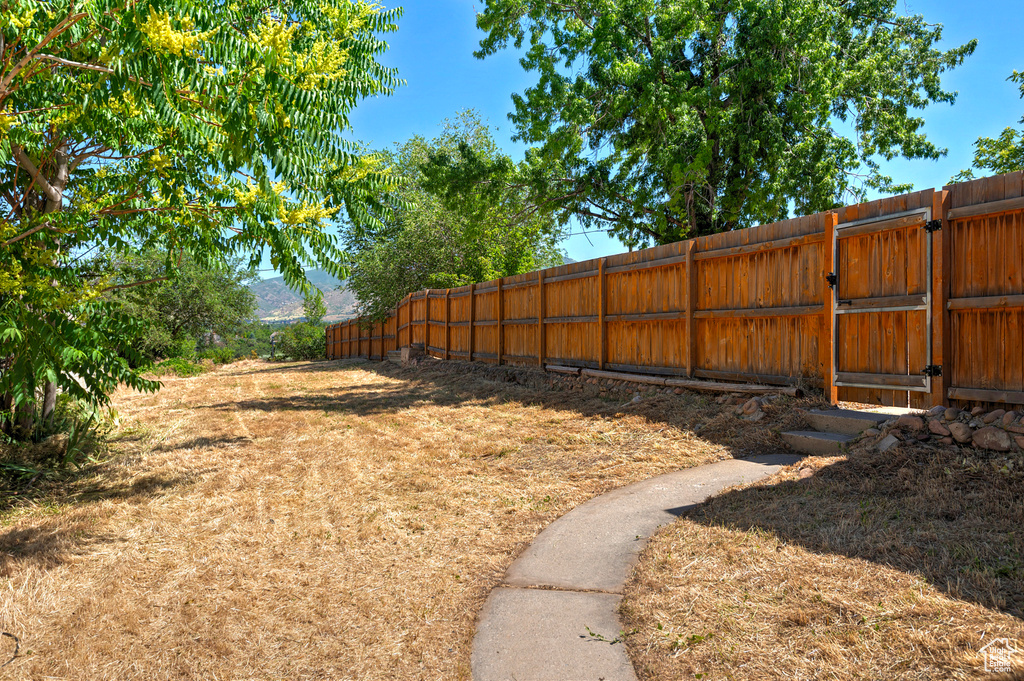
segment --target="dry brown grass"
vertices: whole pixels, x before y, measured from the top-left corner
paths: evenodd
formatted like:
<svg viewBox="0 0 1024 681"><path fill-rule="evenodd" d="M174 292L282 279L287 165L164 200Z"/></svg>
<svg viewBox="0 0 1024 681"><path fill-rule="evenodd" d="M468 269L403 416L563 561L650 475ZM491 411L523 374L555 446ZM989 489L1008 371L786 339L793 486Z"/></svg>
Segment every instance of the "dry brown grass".
<svg viewBox="0 0 1024 681"><path fill-rule="evenodd" d="M623 609L628 629L636 629L627 643L641 679L663 681L682 679L955 679L985 677L984 660L978 650L992 639L1008 636L1024 649L1024 477L1019 460L967 458L956 449L915 448L880 454L858 452L845 457L810 459L763 483L736 488L694 510L656 536L647 547L629 585ZM1001 678L1024 678L1023 655L1014 662L1015 673Z"/></svg>
<svg viewBox="0 0 1024 681"><path fill-rule="evenodd" d="M407 369L381 365L329 363L279 365L245 362L194 378L168 379L158 395L118 394L115 403L129 428L119 457L42 499L8 508L0 517L0 628L21 638L21 655L0 672L13 678L122 679L467 679L469 647L479 606L511 561L545 525L574 506L608 489L668 471L725 458L736 452L777 446L771 420L747 425L698 395L651 396L623 408L624 397L550 391L543 373L448 366ZM0 638L0 658L13 646Z"/></svg>

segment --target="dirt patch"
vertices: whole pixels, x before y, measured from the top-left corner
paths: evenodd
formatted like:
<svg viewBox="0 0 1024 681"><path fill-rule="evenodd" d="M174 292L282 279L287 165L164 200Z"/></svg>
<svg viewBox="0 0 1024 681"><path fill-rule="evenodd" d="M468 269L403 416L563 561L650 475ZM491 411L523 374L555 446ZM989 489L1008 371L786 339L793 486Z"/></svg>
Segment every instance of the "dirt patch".
<svg viewBox="0 0 1024 681"><path fill-rule="evenodd" d="M196 678L466 679L469 674L469 649L478 609L511 562L545 525L580 503L606 490L680 468L775 448L789 412L782 401L758 424L742 421L726 407L697 394L602 393L598 385L570 391L553 390L548 376L539 371L452 363L403 368L391 365L327 362L275 365L247 361L192 378L168 378L157 395L118 394L114 403L131 434L115 446L121 455L72 483L0 514L0 629L20 637L22 654L2 671L13 678L165 679ZM0 638L0 658L13 652L12 639Z"/></svg>
<svg viewBox="0 0 1024 681"><path fill-rule="evenodd" d="M982 648L994 639L1008 637L1024 647L1024 464L956 448L902 446L885 453L857 452L842 457L809 459L760 484L736 488L702 505L656 536L643 552L622 608L629 629L628 646L641 679L664 681L689 678L858 678L943 679L988 678ZM1013 667L1019 674L1001 678L1024 678L1024 657L1017 656Z"/></svg>

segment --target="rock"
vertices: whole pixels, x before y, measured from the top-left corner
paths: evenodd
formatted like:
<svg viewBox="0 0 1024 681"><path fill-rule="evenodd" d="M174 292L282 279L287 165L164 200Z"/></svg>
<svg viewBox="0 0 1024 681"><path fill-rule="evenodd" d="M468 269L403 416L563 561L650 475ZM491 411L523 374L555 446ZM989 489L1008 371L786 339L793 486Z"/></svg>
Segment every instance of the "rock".
<svg viewBox="0 0 1024 681"><path fill-rule="evenodd" d="M1024 449L1024 435L1015 435L1014 440L1016 444L1019 448Z"/></svg>
<svg viewBox="0 0 1024 681"><path fill-rule="evenodd" d="M862 436L869 437L873 437L881 434L880 430L876 428L868 428L867 430L863 431Z"/></svg>
<svg viewBox="0 0 1024 681"><path fill-rule="evenodd" d="M946 408L940 405L936 405L929 409L927 413L930 416L934 417L938 416L946 411Z"/></svg>
<svg viewBox="0 0 1024 681"><path fill-rule="evenodd" d="M1006 410L998 409L991 412L984 416L982 420L986 424L991 424L1000 419L1006 414Z"/></svg>
<svg viewBox="0 0 1024 681"><path fill-rule="evenodd" d="M985 426L982 420L978 419L972 419L968 425L973 429L979 429Z"/></svg>
<svg viewBox="0 0 1024 681"><path fill-rule="evenodd" d="M1013 424L1006 426L1006 430L1015 433L1024 434L1024 424Z"/></svg>
<svg viewBox="0 0 1024 681"><path fill-rule="evenodd" d="M683 390L682 388L675 388L673 392L677 395L682 395L684 391Z"/></svg>
<svg viewBox="0 0 1024 681"><path fill-rule="evenodd" d="M921 432L916 435L916 438L920 441L924 442L929 440L931 436L928 432Z"/></svg>
<svg viewBox="0 0 1024 681"><path fill-rule="evenodd" d="M806 479L812 477L814 473L813 469L809 468L800 469L798 474L800 479Z"/></svg>
<svg viewBox="0 0 1024 681"><path fill-rule="evenodd" d="M949 429L953 438L958 442L963 444L971 441L972 437L972 431L969 426L960 422L954 422L949 425Z"/></svg>
<svg viewBox="0 0 1024 681"><path fill-rule="evenodd" d="M923 430L925 426L924 420L920 417L911 415L904 415L899 418L896 423L897 427L904 428L915 432Z"/></svg>
<svg viewBox="0 0 1024 681"><path fill-rule="evenodd" d="M743 413L749 415L754 413L760 409L761 403L758 398L752 398L743 405Z"/></svg>
<svg viewBox="0 0 1024 681"><path fill-rule="evenodd" d="M901 442L894 436L890 434L877 443L876 448L879 452L885 452Z"/></svg>
<svg viewBox="0 0 1024 681"><path fill-rule="evenodd" d="M954 441L952 437L944 437L939 440L940 443L948 445L953 445Z"/></svg>
<svg viewBox="0 0 1024 681"><path fill-rule="evenodd" d="M1012 424L1015 420L1017 416L1015 411L1009 411L1002 417L1002 423L1004 426L1008 426Z"/></svg>
<svg viewBox="0 0 1024 681"><path fill-rule="evenodd" d="M976 416L982 413L986 410L982 407L979 406L974 408L970 412L972 416Z"/></svg>
<svg viewBox="0 0 1024 681"><path fill-rule="evenodd" d="M949 429L936 419L929 419L928 424L929 431L935 435L944 436L948 436L951 434Z"/></svg>
<svg viewBox="0 0 1024 681"><path fill-rule="evenodd" d="M766 416L765 412L759 410L751 414L741 417L745 420L751 422L757 422L761 420Z"/></svg>
<svg viewBox="0 0 1024 681"><path fill-rule="evenodd" d="M729 404L736 406L741 406L745 404L749 399L741 396L734 396L729 399Z"/></svg>
<svg viewBox="0 0 1024 681"><path fill-rule="evenodd" d="M976 431L973 436L973 444L977 447L990 450L1003 452L1010 451L1011 445L1011 440L1009 434L1005 431L995 427L989 426Z"/></svg>
<svg viewBox="0 0 1024 681"><path fill-rule="evenodd" d="M954 421L958 417L960 413L960 409L953 407L945 409L944 418L947 421Z"/></svg>

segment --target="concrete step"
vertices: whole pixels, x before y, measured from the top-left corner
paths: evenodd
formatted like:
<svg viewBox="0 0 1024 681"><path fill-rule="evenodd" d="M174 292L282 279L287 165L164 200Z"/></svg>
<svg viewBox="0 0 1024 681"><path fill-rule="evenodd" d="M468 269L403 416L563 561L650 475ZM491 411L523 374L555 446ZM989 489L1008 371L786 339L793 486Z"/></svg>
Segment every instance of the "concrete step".
<svg viewBox="0 0 1024 681"><path fill-rule="evenodd" d="M857 439L856 436L844 434L814 431L792 431L782 433L782 437L792 450L812 455L827 455L840 453L846 444Z"/></svg>
<svg viewBox="0 0 1024 681"><path fill-rule="evenodd" d="M400 364L402 360L402 354L401 350L396 350L392 351L388 351L387 356L388 361Z"/></svg>
<svg viewBox="0 0 1024 681"><path fill-rule="evenodd" d="M844 409L820 410L814 409L804 413L805 418L814 429L821 432L849 435L858 435L869 428L875 427L879 424L889 419L891 415L873 413Z"/></svg>

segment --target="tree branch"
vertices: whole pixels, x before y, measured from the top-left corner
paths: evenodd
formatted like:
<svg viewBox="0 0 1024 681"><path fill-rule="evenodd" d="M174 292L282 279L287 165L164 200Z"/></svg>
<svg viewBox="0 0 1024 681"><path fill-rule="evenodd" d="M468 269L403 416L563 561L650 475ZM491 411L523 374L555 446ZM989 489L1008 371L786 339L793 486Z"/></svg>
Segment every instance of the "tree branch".
<svg viewBox="0 0 1024 681"><path fill-rule="evenodd" d="M4 247L9 246L40 231L51 227L51 221L46 221L3 243Z"/></svg>
<svg viewBox="0 0 1024 681"><path fill-rule="evenodd" d="M33 48L15 65L4 79L0 83L0 98L16 76L17 77L23 68L32 61L43 48L59 35L70 28L76 23L87 16L87 13L81 12L77 14L69 15L48 32L40 42Z"/></svg>
<svg viewBox="0 0 1024 681"><path fill-rule="evenodd" d="M50 201L59 202L61 199L61 195L41 174L36 166L20 146L12 144L12 150L20 166L28 173Z"/></svg>

